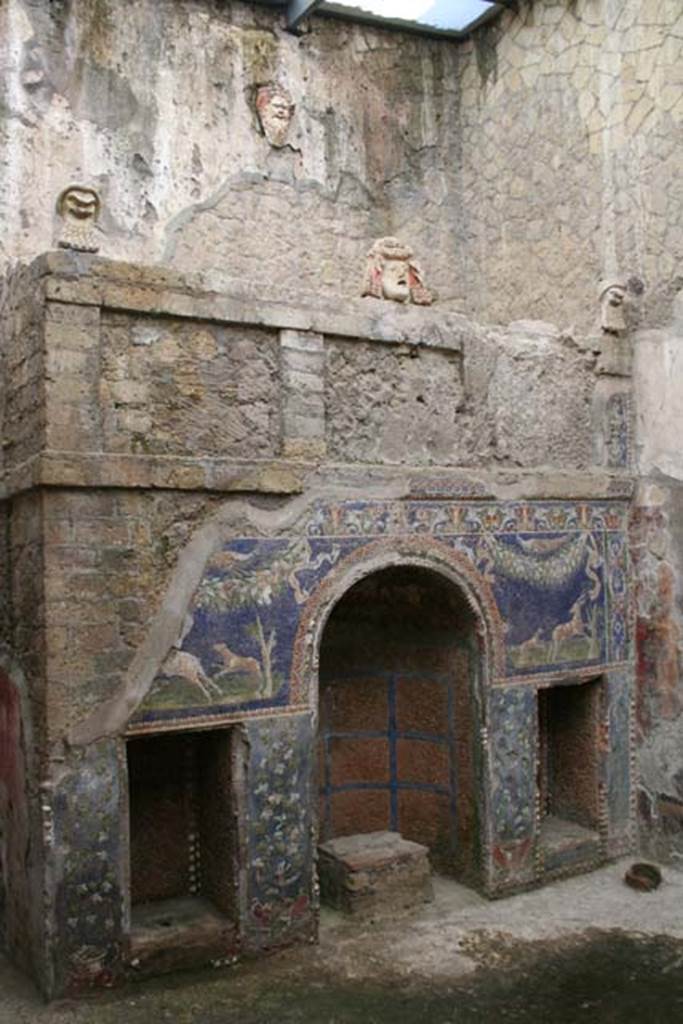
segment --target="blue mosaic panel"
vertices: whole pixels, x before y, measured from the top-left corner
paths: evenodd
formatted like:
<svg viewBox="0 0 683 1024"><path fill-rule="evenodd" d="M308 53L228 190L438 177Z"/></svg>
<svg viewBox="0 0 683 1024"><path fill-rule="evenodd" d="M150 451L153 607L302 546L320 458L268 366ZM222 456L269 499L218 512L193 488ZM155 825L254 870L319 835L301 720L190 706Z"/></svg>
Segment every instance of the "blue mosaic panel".
<svg viewBox="0 0 683 1024"><path fill-rule="evenodd" d="M312 510L307 531L309 536L358 536L369 537L426 533L430 535L533 532L559 532L583 530L624 530L627 509L623 503L581 502L461 502L437 500L403 501L367 501L359 500L328 504L320 503Z"/></svg>
<svg viewBox="0 0 683 1024"><path fill-rule="evenodd" d="M630 447L631 435L631 402L630 395L626 392L612 394L607 402L605 415L606 423L606 462L608 467L614 468L627 469L631 461Z"/></svg>
<svg viewBox="0 0 683 1024"><path fill-rule="evenodd" d="M289 681L294 643L302 607L321 580L355 544L305 538L297 540L273 539L260 540L240 539L229 543L209 560L186 620L180 652L171 652L143 706L143 721L175 717L178 709L196 706L196 714L205 714L208 706L213 711L285 706L289 699ZM146 709L155 709L151 717Z"/></svg>
<svg viewBox="0 0 683 1024"><path fill-rule="evenodd" d="M474 550L477 568L492 586L499 611L504 621L508 675L540 673L558 669L602 663L605 659L605 594L601 535L590 532L571 534L548 533L484 534Z"/></svg>
<svg viewBox="0 0 683 1024"><path fill-rule="evenodd" d="M104 740L87 748L60 781L53 800L54 849L63 851L57 878L55 910L60 941L55 947L53 989L58 992L76 994L90 988L110 985L121 968L123 894L121 888L120 869L124 856L120 824L120 778L117 741Z"/></svg>
<svg viewBox="0 0 683 1024"><path fill-rule="evenodd" d="M249 722L248 729L250 755L247 772L248 812L247 919L244 925L250 948L262 948L278 944L281 939L290 938L297 929L311 929L313 920L312 892L313 864L311 806L311 782L313 741L310 715L300 715Z"/></svg>
<svg viewBox="0 0 683 1024"><path fill-rule="evenodd" d="M607 661L614 663L630 660L633 655L634 641L629 616L628 576L629 566L627 538L623 533L612 532L606 535L606 561L608 590L607 612L610 629L606 632L609 646Z"/></svg>
<svg viewBox="0 0 683 1024"><path fill-rule="evenodd" d="M553 502L548 503L423 501L356 501L313 506L307 526L297 538L244 538L229 540L209 558L175 649L169 653L134 721L146 723L288 706L294 642L306 603L324 579L342 570L346 559L374 540L427 537L466 558L491 593L502 622L505 659L499 670L507 678L537 677L549 673L563 673L627 661L632 654L627 594L627 559L624 504Z"/></svg>
<svg viewBox="0 0 683 1024"><path fill-rule="evenodd" d="M629 824L631 816L631 752L630 748L631 686L630 673L627 671L609 672L607 679L608 721L609 742L606 757L608 819L610 832L619 831Z"/></svg>
<svg viewBox="0 0 683 1024"><path fill-rule="evenodd" d="M536 693L532 688L509 687L490 691L488 729L491 747L491 774L490 807L494 844L528 838L534 831L536 790L536 770L535 753L537 734Z"/></svg>

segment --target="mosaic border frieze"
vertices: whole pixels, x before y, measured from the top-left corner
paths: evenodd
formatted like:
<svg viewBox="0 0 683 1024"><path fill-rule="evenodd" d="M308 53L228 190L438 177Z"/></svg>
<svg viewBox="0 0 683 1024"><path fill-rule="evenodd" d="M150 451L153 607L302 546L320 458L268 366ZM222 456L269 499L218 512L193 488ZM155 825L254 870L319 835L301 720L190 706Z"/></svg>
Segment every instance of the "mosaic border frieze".
<svg viewBox="0 0 683 1024"><path fill-rule="evenodd" d="M420 565L443 573L460 586L478 621L480 642L490 672L496 676L504 672L504 626L490 586L463 553L451 549L444 543L430 536L417 537L383 538L359 546L347 557L335 575L331 574L321 583L303 610L296 636L292 661L291 702L307 704L316 696L311 693L312 678L319 637L327 615L336 602L357 579L391 565Z"/></svg>
<svg viewBox="0 0 683 1024"><path fill-rule="evenodd" d="M307 529L308 535L333 537L354 536L400 535L419 533L456 535L474 533L537 533L575 531L625 531L627 524L627 505L623 502L567 502L559 501L541 502L519 501L515 502L424 500L368 501L360 500L333 503L317 502L312 511Z"/></svg>

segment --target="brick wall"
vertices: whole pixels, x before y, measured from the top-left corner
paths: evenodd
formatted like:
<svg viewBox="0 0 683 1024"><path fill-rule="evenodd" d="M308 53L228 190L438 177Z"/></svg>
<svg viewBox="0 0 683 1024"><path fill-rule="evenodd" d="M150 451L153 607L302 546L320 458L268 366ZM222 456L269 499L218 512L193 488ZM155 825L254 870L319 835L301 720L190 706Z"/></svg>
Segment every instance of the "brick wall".
<svg viewBox="0 0 683 1024"><path fill-rule="evenodd" d="M467 870L476 843L474 759L475 742L473 716L472 616L456 589L429 571L417 569L381 570L356 585L339 602L326 626L321 649L319 767L321 834L324 838L389 829L430 846L433 861L448 872Z"/></svg>

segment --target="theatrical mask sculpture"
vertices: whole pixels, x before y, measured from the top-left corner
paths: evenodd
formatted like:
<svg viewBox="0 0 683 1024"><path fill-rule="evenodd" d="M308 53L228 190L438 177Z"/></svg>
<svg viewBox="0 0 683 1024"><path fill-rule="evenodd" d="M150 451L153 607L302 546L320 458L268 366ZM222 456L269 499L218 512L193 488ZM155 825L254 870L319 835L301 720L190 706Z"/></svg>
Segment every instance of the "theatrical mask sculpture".
<svg viewBox="0 0 683 1024"><path fill-rule="evenodd" d="M285 144L294 111L294 105L288 93L279 86L269 85L258 88L256 96L256 108L260 124L267 141L275 148L282 148Z"/></svg>
<svg viewBox="0 0 683 1024"><path fill-rule="evenodd" d="M376 241L368 252L365 276L361 295L407 304L430 305L433 301L432 293L424 286L422 272L410 248L394 237L384 237Z"/></svg>
<svg viewBox="0 0 683 1024"><path fill-rule="evenodd" d="M95 190L87 186L71 185L62 191L57 201L57 212L61 220L58 241L59 247L85 252L97 252L99 248L96 227L101 207L100 197Z"/></svg>
<svg viewBox="0 0 683 1024"><path fill-rule="evenodd" d="M601 330L608 334L622 334L627 328L625 313L626 287L624 283L616 279L605 279L599 283L598 291L601 310Z"/></svg>

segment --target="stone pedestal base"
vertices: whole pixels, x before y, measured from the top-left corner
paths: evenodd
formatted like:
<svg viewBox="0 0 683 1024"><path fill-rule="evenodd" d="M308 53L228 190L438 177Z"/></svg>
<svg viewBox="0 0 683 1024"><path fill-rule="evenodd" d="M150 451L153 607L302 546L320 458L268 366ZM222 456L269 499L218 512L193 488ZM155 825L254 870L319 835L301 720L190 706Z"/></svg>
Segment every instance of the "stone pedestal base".
<svg viewBox="0 0 683 1024"><path fill-rule="evenodd" d="M319 870L321 899L330 906L348 913L370 916L388 916L419 906L433 899L431 875L427 848L414 842L403 839L398 832L375 832L342 837L319 845Z"/></svg>

